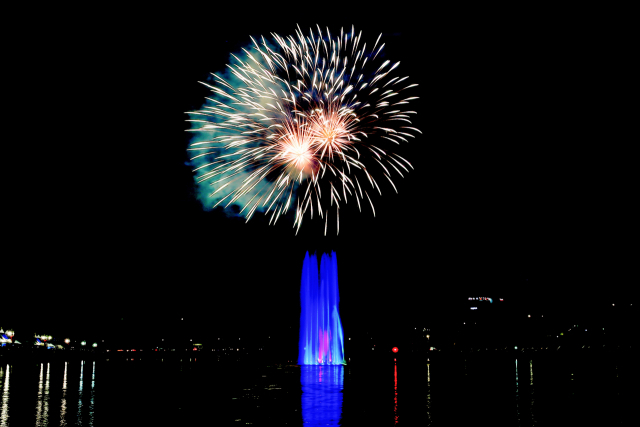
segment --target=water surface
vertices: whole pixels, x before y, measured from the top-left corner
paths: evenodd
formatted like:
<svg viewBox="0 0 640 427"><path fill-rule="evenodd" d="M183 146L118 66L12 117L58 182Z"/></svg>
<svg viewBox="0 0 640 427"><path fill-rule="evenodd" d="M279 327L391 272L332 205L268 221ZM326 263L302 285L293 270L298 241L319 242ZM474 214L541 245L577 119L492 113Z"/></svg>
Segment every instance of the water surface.
<svg viewBox="0 0 640 427"><path fill-rule="evenodd" d="M136 426L143 425L166 426L198 425L331 426L458 425L490 422L493 426L572 425L579 423L604 426L636 424L638 420L630 416L635 387L631 380L632 355L560 355L554 354L516 357L472 356L440 357L435 360L408 363L401 360L384 363L342 366L253 366L236 363L227 364L195 358L146 360L140 359L33 362L22 361L0 364L0 427L16 426Z"/></svg>

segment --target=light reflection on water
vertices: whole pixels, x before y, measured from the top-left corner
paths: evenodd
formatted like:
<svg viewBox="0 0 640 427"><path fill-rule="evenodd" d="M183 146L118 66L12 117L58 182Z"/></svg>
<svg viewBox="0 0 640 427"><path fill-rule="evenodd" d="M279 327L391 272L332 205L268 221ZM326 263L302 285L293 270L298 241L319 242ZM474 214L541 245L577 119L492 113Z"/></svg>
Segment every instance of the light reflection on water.
<svg viewBox="0 0 640 427"><path fill-rule="evenodd" d="M398 407L397 409L398 403L398 383L397 368L397 364L394 359L394 420L395 420L394 424L398 424Z"/></svg>
<svg viewBox="0 0 640 427"><path fill-rule="evenodd" d="M427 425L431 425L432 421L431 410L431 382L430 367L430 363L427 363L427 375L426 394L427 406L426 404L427 409L426 411L427 421Z"/></svg>
<svg viewBox="0 0 640 427"><path fill-rule="evenodd" d="M44 363L40 363L40 374L38 388L38 396L36 408L36 426L39 427L48 425L49 407L49 392L50 370L50 364L47 362L46 371L46 378L43 382L45 368Z"/></svg>
<svg viewBox="0 0 640 427"><path fill-rule="evenodd" d="M9 391L10 369L10 365L6 364L6 368L0 368L0 379L4 378L4 383L2 389L2 410L0 413L0 427L8 427L9 425L8 402L9 404Z"/></svg>
<svg viewBox="0 0 640 427"><path fill-rule="evenodd" d="M81 361L81 365L80 380L79 384L78 401L78 410L77 414L78 424L82 426L82 407L83 387L84 367L85 361Z"/></svg>
<svg viewBox="0 0 640 427"><path fill-rule="evenodd" d="M515 359L492 360L476 358L447 361L439 360L417 364L394 362L368 366L352 366L252 367L248 374L244 365L218 365L201 361L116 363L106 361L19 363L0 366L0 427L60 425L90 426L97 425L204 425L213 421L215 425L225 425L225 417L233 418L230 424L328 426L393 425L440 425L465 425L473 421L478 413L488 414L493 425L525 426L554 424L558 412L569 422L579 417L609 417L605 425L615 425L621 410L628 406L630 361L604 362L600 359L535 359L520 357ZM181 390L179 398L171 397L172 390ZM536 383L534 387L533 360L536 360ZM134 414L137 419L122 418L125 413ZM96 380L100 383L99 394L95 394ZM96 368L103 374L96 378Z"/></svg>
<svg viewBox="0 0 640 427"><path fill-rule="evenodd" d="M85 377L84 372L85 361L81 361L81 366L78 400L77 425L87 426L92 427L94 423L94 398L95 376L95 361L92 362L92 369L90 389L88 390L84 390ZM84 421L86 415L86 422Z"/></svg>
<svg viewBox="0 0 640 427"><path fill-rule="evenodd" d="M516 418L519 426L523 424L523 419L526 420L526 424L535 424L536 420L534 408L533 368L533 360L529 359L529 383L527 388L526 377L524 378L524 383L519 379L518 364L518 360L516 357L515 364L515 379L516 383L515 387L516 409Z"/></svg>
<svg viewBox="0 0 640 427"><path fill-rule="evenodd" d="M530 371L530 387L529 391L530 395L530 409L529 414L531 421L532 424L535 424L536 422L534 415L534 394L533 379L533 375L532 360L529 361Z"/></svg>
<svg viewBox="0 0 640 427"><path fill-rule="evenodd" d="M94 422L94 397L95 375L95 361L92 362L92 377L90 387L90 389L86 390L84 385L85 381L84 366L85 368L85 361L81 361L81 368L79 384L78 401L77 424L84 426L84 425L92 427Z"/></svg>
<svg viewBox="0 0 640 427"><path fill-rule="evenodd" d="M61 403L60 422L60 426L67 426L66 420L67 404L66 405L67 382L67 368L68 362L65 362L64 372L63 376L62 395Z"/></svg>
<svg viewBox="0 0 640 427"><path fill-rule="evenodd" d="M518 369L518 360L516 357L515 364L515 382L516 380L515 387L516 409L516 413L517 417L518 425L520 425L520 410L519 401L520 403L519 394L519 390Z"/></svg>
<svg viewBox="0 0 640 427"><path fill-rule="evenodd" d="M344 366L340 365L308 365L300 367L300 380L302 391L301 401L302 411L303 425L316 426L339 426L342 414L343 398L344 370Z"/></svg>
<svg viewBox="0 0 640 427"><path fill-rule="evenodd" d="M45 426L56 425L65 426L70 425L87 426L92 427L94 423L94 395L93 390L95 386L95 361L93 367L90 390L85 389L84 368L85 362L80 362L80 371L78 387L78 411L75 419L69 417L74 417L69 411L69 387L68 373L74 364L67 362L37 363L38 374L36 382L30 384L26 377L15 377L16 370L26 375L34 368L21 364L17 368L9 364L0 368L0 388L1 392L0 421L0 427L6 427L26 425ZM34 391L36 399L31 414L22 409ZM61 368L64 363L62 377L55 374L56 369Z"/></svg>

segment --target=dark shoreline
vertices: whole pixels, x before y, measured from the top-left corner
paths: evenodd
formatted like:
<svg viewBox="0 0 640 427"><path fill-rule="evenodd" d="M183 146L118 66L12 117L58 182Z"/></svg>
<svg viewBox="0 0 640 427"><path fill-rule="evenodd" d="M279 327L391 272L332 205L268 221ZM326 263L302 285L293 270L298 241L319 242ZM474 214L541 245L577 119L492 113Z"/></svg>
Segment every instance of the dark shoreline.
<svg viewBox="0 0 640 427"><path fill-rule="evenodd" d="M181 361L197 359L204 362L237 363L290 366L296 366L296 360L278 360L248 355L235 356L223 355L201 351L194 352L188 351L138 351L134 352L51 350L42 351L20 350L0 350L0 364L22 362L42 362L96 360L135 361ZM473 358L477 359L488 358L496 359L531 358L561 358L590 357L597 356L604 357L613 356L620 357L635 356L637 352L634 348L629 347L623 348L585 348L574 349L534 350L529 349L517 350L434 351L427 354L423 353L395 354L380 354L364 357L360 356L348 363L347 366L364 365L393 362L414 364Z"/></svg>

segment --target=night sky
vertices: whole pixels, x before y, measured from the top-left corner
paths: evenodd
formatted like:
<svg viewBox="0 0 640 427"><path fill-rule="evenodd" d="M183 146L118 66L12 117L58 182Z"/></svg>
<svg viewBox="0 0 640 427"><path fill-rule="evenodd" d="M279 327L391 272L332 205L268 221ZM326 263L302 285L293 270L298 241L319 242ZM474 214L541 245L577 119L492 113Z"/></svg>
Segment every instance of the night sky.
<svg viewBox="0 0 640 427"><path fill-rule="evenodd" d="M448 306L472 296L496 295L543 304L559 300L570 308L597 298L626 298L633 282L631 241L632 201L638 194L631 182L630 158L618 144L630 140L619 133L620 105L627 60L616 37L555 11L478 16L473 11L393 12L295 14L256 10L254 19L213 9L124 11L67 26L56 25L51 39L43 38L43 55L22 54L31 83L22 96L30 123L9 143L21 146L6 194L13 222L4 224L10 253L3 282L1 319L18 330L20 323L55 328L105 328L131 316L147 319L150 328L186 316L211 329L298 326L300 272L305 251L337 251L344 328L369 321L409 323L427 312L445 312ZM304 31L317 23L337 33L354 25L371 44L382 31L387 58L402 63L396 71L418 84L415 125L424 134L396 150L416 168L397 184L399 195L387 183L374 201L376 217L366 208L359 214L354 200L340 211L340 235L323 236L324 221L306 219L296 237L292 218L281 218L274 227L258 213L248 223L219 211L204 212L195 198L191 171L187 165L187 111L199 108L209 91L197 82L224 68L231 53L250 43L249 36L292 35L297 22Z"/></svg>

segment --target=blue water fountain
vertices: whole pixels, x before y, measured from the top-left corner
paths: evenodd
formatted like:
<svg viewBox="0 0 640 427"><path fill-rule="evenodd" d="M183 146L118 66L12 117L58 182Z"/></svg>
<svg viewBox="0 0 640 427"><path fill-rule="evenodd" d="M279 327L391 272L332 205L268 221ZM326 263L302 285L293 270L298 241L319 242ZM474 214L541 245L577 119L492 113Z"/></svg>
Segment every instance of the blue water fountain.
<svg viewBox="0 0 640 427"><path fill-rule="evenodd" d="M301 299L301 310L298 365L345 365L343 330L339 313L339 298L336 254L332 250L331 254L322 254L319 272L316 254L310 255L307 251L303 264L300 295Z"/></svg>

